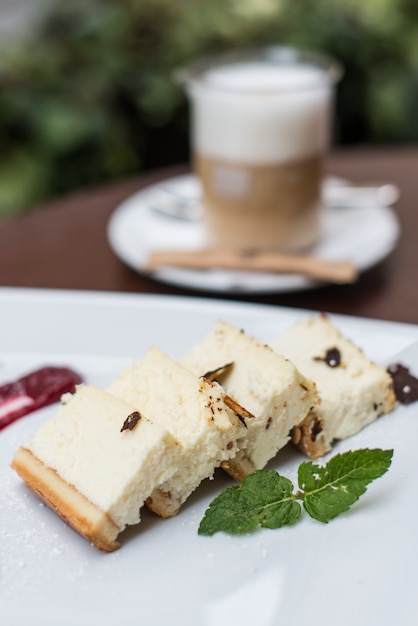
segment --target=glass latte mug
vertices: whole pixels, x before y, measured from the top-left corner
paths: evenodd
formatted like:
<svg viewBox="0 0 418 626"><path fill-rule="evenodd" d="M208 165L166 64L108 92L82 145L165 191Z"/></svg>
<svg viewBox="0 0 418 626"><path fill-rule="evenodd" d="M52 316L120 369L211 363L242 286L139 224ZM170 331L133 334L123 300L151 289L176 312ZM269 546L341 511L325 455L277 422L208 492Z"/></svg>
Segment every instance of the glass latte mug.
<svg viewBox="0 0 418 626"><path fill-rule="evenodd" d="M191 104L191 144L195 171L201 184L204 222L211 244L242 249L273 249L292 251L307 249L320 239L322 219L321 188L324 160L330 141L334 88L343 71L338 63L324 56L275 46L201 60L179 72L178 77L185 88Z"/></svg>

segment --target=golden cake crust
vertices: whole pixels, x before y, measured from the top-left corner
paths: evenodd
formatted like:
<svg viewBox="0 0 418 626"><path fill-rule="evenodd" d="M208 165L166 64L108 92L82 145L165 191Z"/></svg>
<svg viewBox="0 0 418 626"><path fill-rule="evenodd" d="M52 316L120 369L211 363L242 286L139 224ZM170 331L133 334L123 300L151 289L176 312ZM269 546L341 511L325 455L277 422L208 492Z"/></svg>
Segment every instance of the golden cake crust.
<svg viewBox="0 0 418 626"><path fill-rule="evenodd" d="M48 467L35 455L28 448L20 447L17 451L12 461L11 466L23 479L30 488L40 496L42 500L73 528L100 549L107 552L115 551L120 545L116 540L117 536L121 530L111 519L108 514L92 503L72 486L61 478L56 471Z"/></svg>
<svg viewBox="0 0 418 626"><path fill-rule="evenodd" d="M331 444L323 435L323 422L314 409L308 413L304 420L294 427L291 432L291 440L302 452L312 459L315 460L324 455L331 450Z"/></svg>
<svg viewBox="0 0 418 626"><path fill-rule="evenodd" d="M225 471L233 478L238 482L242 482L246 477L248 475L255 471L257 468L253 461L245 452L240 456L239 460L233 458L222 462L221 467Z"/></svg>
<svg viewBox="0 0 418 626"><path fill-rule="evenodd" d="M151 495L146 499L145 503L148 509L162 518L167 518L175 516L179 511L183 503L181 499L169 488L165 488L162 486L154 489Z"/></svg>

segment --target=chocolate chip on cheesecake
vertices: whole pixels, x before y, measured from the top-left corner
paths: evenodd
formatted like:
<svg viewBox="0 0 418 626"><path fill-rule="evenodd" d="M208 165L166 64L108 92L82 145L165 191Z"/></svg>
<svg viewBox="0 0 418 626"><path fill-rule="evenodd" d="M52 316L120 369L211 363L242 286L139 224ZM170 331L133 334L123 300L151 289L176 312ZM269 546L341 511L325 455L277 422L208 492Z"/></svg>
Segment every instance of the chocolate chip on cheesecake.
<svg viewBox="0 0 418 626"><path fill-rule="evenodd" d="M411 374L409 369L401 364L395 363L389 366L387 370L393 381L395 394L398 402L405 405L410 404L418 400L418 379Z"/></svg>
<svg viewBox="0 0 418 626"><path fill-rule="evenodd" d="M120 431L121 432L128 430L132 431L135 427L141 418L141 414L137 411L133 411L133 412L128 415L128 416L125 420Z"/></svg>
<svg viewBox="0 0 418 626"><path fill-rule="evenodd" d="M335 347L328 349L323 357L313 357L313 361L322 361L328 365L329 367L333 368L337 367L341 365L341 353L339 349Z"/></svg>

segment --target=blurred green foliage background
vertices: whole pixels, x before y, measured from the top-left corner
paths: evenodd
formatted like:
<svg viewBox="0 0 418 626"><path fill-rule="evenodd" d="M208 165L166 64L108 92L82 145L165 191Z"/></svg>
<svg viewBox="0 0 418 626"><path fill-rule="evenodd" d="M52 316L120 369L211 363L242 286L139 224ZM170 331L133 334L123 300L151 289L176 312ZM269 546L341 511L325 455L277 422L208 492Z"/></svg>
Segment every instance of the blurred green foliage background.
<svg viewBox="0 0 418 626"><path fill-rule="evenodd" d="M173 80L173 71L197 57L215 51L256 44L275 43L322 51L337 57L345 65L345 77L338 87L335 140L338 145L404 143L418 141L418 2L414 0L73 0L67 3L56 2L41 18L32 36L3 50L0 62L0 217L23 211L49 198L85 186L132 175L147 169L185 161L189 158L188 145L188 107L183 91Z"/></svg>

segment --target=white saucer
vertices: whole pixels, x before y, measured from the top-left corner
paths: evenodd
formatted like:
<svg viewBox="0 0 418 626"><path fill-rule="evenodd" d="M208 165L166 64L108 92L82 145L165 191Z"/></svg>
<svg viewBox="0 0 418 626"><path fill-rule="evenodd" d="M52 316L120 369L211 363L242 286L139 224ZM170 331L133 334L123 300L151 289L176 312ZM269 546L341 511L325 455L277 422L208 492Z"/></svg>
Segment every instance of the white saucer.
<svg viewBox="0 0 418 626"><path fill-rule="evenodd" d="M198 184L194 175L185 175L171 178L148 187L126 199L113 213L108 223L108 240L115 254L125 263L139 273L143 272L149 254L154 251L168 249L199 249L208 245L202 223L198 220L180 220L161 213L152 208L153 200L161 197L161 187L192 198L198 190ZM327 208L324 217L324 232L322 241L311 252L316 256L330 260L351 260L361 273L381 261L395 248L399 235L399 223L391 207L375 204L365 207ZM201 291L247 293L267 293L295 291L318 287L319 283L300 275L290 274L275 274L222 270L190 270L171 267L153 272L152 277L165 283Z"/></svg>

